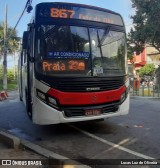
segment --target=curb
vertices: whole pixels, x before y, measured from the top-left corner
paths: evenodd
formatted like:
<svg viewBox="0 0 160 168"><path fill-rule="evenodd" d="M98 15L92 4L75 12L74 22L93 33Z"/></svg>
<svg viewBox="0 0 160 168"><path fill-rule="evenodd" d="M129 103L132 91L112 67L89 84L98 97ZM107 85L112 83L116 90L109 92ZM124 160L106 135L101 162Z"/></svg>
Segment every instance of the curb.
<svg viewBox="0 0 160 168"><path fill-rule="evenodd" d="M160 100L160 97L151 97L139 96L130 96L131 99L151 99Z"/></svg>
<svg viewBox="0 0 160 168"><path fill-rule="evenodd" d="M76 161L66 157L53 152L40 146L33 143L27 140L21 139L13 135L8 132L5 132L0 130L0 142L1 142L12 148L17 149L21 147L23 147L27 148L36 153L42 156L46 157L46 159L56 160L56 163L62 164L58 166L60 167L59 168L64 165L74 165L74 168L91 168L90 166L84 165L79 162ZM67 161L68 159L69 163L67 163Z"/></svg>
<svg viewBox="0 0 160 168"><path fill-rule="evenodd" d="M22 146L23 146L43 156L51 160L56 160L56 163L58 163L59 168L60 168L65 165L74 165L74 168L92 168L89 166L81 164L83 163L78 162L66 157L53 152L40 146L35 144L31 142L26 140L22 140L21 142ZM66 162L69 161L69 163ZM56 166L58 165L54 165Z"/></svg>
<svg viewBox="0 0 160 168"><path fill-rule="evenodd" d="M15 136L2 131L0 131L0 141L6 145L11 148L18 149L20 146L21 140Z"/></svg>

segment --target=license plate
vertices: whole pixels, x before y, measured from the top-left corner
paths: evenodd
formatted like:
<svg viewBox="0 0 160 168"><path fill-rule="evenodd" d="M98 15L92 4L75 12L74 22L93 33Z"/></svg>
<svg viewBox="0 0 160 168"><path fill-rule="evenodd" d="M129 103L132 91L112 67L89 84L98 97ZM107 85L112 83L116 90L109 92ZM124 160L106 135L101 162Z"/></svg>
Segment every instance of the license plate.
<svg viewBox="0 0 160 168"><path fill-rule="evenodd" d="M85 110L85 115L88 116L97 115L101 114L101 109L87 109L89 110Z"/></svg>

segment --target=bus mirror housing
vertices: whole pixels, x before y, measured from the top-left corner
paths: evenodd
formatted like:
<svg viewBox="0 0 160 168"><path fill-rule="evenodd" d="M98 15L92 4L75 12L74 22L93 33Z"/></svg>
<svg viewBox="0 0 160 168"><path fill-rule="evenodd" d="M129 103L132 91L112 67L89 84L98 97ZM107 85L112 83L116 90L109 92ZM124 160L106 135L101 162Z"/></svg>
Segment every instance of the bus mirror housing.
<svg viewBox="0 0 160 168"><path fill-rule="evenodd" d="M23 36L22 43L22 47L23 49L27 49L28 48L29 36L29 32L28 31L24 31Z"/></svg>

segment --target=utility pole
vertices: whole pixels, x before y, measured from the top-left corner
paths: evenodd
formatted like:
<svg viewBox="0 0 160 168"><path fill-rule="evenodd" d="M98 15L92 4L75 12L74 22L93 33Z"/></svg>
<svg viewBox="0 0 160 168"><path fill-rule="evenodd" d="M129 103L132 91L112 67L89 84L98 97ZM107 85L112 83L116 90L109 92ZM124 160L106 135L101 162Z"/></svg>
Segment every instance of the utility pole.
<svg viewBox="0 0 160 168"><path fill-rule="evenodd" d="M4 53L3 68L3 89L6 90L7 90L7 13L8 7L6 4L5 13L4 30Z"/></svg>

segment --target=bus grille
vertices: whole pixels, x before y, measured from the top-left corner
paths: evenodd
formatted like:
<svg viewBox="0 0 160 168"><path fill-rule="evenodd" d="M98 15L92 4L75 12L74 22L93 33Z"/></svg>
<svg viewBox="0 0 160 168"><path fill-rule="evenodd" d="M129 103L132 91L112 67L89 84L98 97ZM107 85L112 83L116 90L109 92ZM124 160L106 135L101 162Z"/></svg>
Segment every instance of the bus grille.
<svg viewBox="0 0 160 168"><path fill-rule="evenodd" d="M101 109L101 114L114 113L118 111L119 107L120 101L117 101L113 103L109 103L105 105L101 106L92 106L89 108L90 107L85 108L87 107L82 108L84 107L73 107L71 108L67 107L61 109L63 110L66 117L76 117L85 116L85 110L88 109Z"/></svg>
<svg viewBox="0 0 160 168"><path fill-rule="evenodd" d="M93 90L94 92L99 91L106 91L118 89L124 85L124 78L119 78L117 79L98 79L94 80L90 79L91 80L86 79L86 80L65 79L55 80L53 84L53 87L58 90L65 92L86 92L87 90L87 88L100 88L97 90ZM92 92L92 90L91 90L87 92Z"/></svg>

